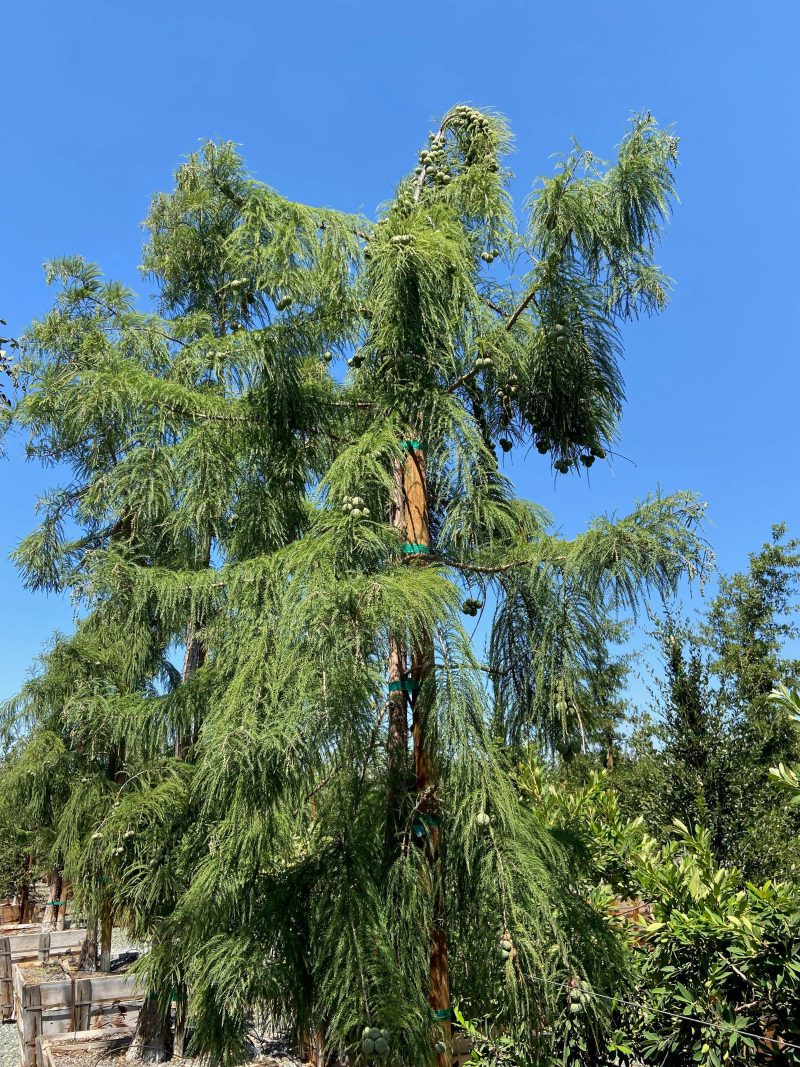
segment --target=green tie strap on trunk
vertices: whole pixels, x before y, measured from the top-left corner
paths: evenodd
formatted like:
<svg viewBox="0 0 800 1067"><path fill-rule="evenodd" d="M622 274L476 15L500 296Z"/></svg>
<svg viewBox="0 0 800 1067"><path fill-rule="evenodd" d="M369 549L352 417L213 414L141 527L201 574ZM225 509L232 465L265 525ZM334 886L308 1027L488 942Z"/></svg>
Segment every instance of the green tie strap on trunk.
<svg viewBox="0 0 800 1067"><path fill-rule="evenodd" d="M431 1014L434 1019L440 1021L449 1021L454 1020L454 1014L452 1008L445 1008L447 1009L432 1010Z"/></svg>
<svg viewBox="0 0 800 1067"><path fill-rule="evenodd" d="M401 443L401 448L406 451L427 451L426 445L422 442L418 440L403 440Z"/></svg>
<svg viewBox="0 0 800 1067"><path fill-rule="evenodd" d="M397 681L390 681L388 688L390 694L394 692L405 692L413 694L420 687L420 682L413 679L405 679Z"/></svg>
<svg viewBox="0 0 800 1067"><path fill-rule="evenodd" d="M430 553L430 548L426 545L415 543L408 543L403 545L403 554L416 555L414 554L426 555Z"/></svg>
<svg viewBox="0 0 800 1067"><path fill-rule="evenodd" d="M432 815L428 814L418 814L414 819L412 823L412 832L413 836L420 838L427 836L430 831L440 825L439 819Z"/></svg>
<svg viewBox="0 0 800 1067"><path fill-rule="evenodd" d="M68 901L50 901L45 903L45 907L56 906L56 907L66 905Z"/></svg>

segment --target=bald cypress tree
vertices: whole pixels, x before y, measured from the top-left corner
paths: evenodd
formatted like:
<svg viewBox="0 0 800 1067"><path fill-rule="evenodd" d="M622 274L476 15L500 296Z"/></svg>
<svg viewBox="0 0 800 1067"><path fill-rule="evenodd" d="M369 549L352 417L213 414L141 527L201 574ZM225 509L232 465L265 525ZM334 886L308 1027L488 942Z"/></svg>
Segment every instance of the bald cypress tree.
<svg viewBox="0 0 800 1067"><path fill-rule="evenodd" d="M348 376L332 391L331 463L313 490L308 529L284 549L229 571L228 600L218 633L219 688L203 732L196 780L211 847L175 916L186 931L198 1047L235 1054L256 1005L324 1048L372 1053L378 1040L410 1062L448 1061L453 996L482 1014L500 997L516 1041L532 1056L552 1005L539 978L580 968L602 985L613 972L601 927L571 889L546 833L519 805L491 729L492 695L461 619L476 614L490 589L497 602L492 671L502 709L518 736L577 731L586 659L580 637L604 611L634 606L647 585L669 593L681 573L702 568L704 551L695 531L703 509L689 496L649 500L623 521L600 520L572 543L555 536L542 510L516 499L498 464L498 453L533 442L559 473L586 469L608 453L621 409L618 324L627 316L662 307L665 284L651 257L671 193L675 142L646 116L635 121L613 166L604 169L577 149L533 197L529 225L518 231L508 201L502 159L509 137L501 119L461 107L448 114L374 225L359 223L361 254L353 272ZM517 646L505 639L511 613L505 599L522 586L547 617L546 629L516 618ZM282 250L266 237L255 208L239 235L276 266ZM492 263L531 257L520 279L493 276ZM512 659L521 646L531 655L523 685ZM528 700L531 674L536 687L537 716ZM585 621L565 627L576 610Z"/></svg>
<svg viewBox="0 0 800 1067"><path fill-rule="evenodd" d="M664 305L667 285L652 257L672 198L676 140L648 115L634 119L611 166L576 147L532 193L524 222L517 222L507 189L509 132L502 118L461 105L447 114L375 222L290 202L248 177L232 147L209 145L178 170L174 189L153 202L144 265L160 291L156 314L144 314L77 260L63 270L71 313L46 320L32 333L26 397L16 412L40 454L71 462L78 476L18 555L30 581L72 586L99 632L112 633L122 685L78 706L67 692L56 718L75 726L66 748L79 754L94 735L110 737L121 764L100 791L111 799L94 820L76 818L83 792L77 788L57 828L77 882L101 887L134 932L152 942L144 967L150 994L165 1020L174 989L185 990L194 1046L220 1060L237 1059L260 1018L285 1024L306 1047L416 1063L449 1061L454 999L474 1015L493 1015L529 1059L542 1052L559 1011L558 983L577 972L609 992L615 973L614 943L600 917L574 889L567 855L517 793L503 746L530 738L567 745L582 728L597 625L604 612L635 607L649 587L665 594L704 565L700 505L689 495L649 499L622 520L601 519L575 541L561 539L543 510L516 497L497 457L532 445L559 476L587 470L612 448L623 404L620 324ZM489 665L480 662L465 622L495 603ZM183 671L166 666L176 643L183 649ZM78 520L80 538L66 537L65 515Z"/></svg>

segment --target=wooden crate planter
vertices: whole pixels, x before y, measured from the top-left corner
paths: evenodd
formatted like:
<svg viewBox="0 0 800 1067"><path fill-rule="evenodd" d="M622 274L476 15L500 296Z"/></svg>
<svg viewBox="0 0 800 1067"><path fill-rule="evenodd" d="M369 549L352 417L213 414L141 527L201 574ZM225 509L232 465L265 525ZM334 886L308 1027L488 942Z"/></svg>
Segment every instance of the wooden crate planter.
<svg viewBox="0 0 800 1067"><path fill-rule="evenodd" d="M44 930L38 923L25 926L0 927L0 1018L5 1022L13 1018L13 991L12 987L13 967L16 963L44 962L52 958L78 956L87 931L82 929L58 931Z"/></svg>
<svg viewBox="0 0 800 1067"><path fill-rule="evenodd" d="M0 904L0 924L6 925L20 922L20 913L21 903L14 901L5 901ZM35 902L29 899L26 905L24 920L26 923L34 921L36 908Z"/></svg>
<svg viewBox="0 0 800 1067"><path fill-rule="evenodd" d="M71 1033L98 1030L125 1031L135 1026L143 999L133 975L71 972L62 959L47 964L19 963L15 965L13 975L14 1009L17 1022L21 1067L44 1067L39 1052L42 1040Z"/></svg>
<svg viewBox="0 0 800 1067"><path fill-rule="evenodd" d="M16 922L5 924L0 924L0 938L13 937L34 933L39 933L43 930L40 922L29 922L23 924Z"/></svg>
<svg viewBox="0 0 800 1067"><path fill-rule="evenodd" d="M93 1067L105 1055L119 1050L129 1045L134 1032L133 1027L125 1027L117 1030L97 1030L79 1031L65 1035L37 1038L37 1061L44 1067L61 1067L66 1062L74 1064L76 1060L86 1060L86 1067Z"/></svg>

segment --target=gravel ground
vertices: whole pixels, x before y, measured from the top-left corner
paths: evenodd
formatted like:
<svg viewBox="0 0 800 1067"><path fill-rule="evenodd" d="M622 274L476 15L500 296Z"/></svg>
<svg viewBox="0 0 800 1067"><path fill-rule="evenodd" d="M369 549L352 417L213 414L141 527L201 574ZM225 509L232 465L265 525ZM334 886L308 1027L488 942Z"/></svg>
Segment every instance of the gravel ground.
<svg viewBox="0 0 800 1067"><path fill-rule="evenodd" d="M19 1067L19 1050L17 1034L17 1028L15 1022L5 1022L0 1027L0 1067Z"/></svg>
<svg viewBox="0 0 800 1067"><path fill-rule="evenodd" d="M0 1067L19 1067L19 1053L18 1036L16 1022L12 1021L0 1024ZM122 952L138 948L127 941L120 930L115 930L112 942L112 954L117 955Z"/></svg>

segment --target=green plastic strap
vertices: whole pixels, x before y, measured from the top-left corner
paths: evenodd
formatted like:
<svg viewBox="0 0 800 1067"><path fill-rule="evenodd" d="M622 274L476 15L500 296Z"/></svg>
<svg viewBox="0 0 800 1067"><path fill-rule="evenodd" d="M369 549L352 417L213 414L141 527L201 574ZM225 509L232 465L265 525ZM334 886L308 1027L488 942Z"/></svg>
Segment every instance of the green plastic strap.
<svg viewBox="0 0 800 1067"><path fill-rule="evenodd" d="M424 836L426 833L440 825L439 819L432 815L423 813L416 816L412 823L412 830L416 836Z"/></svg>
<svg viewBox="0 0 800 1067"><path fill-rule="evenodd" d="M440 825L440 821L438 817L428 813L421 813L416 817L430 827L436 827Z"/></svg>
<svg viewBox="0 0 800 1067"><path fill-rule="evenodd" d="M432 1017L437 1020L441 1020L445 1021L454 1019L454 1013L451 1007L446 1009L432 1010Z"/></svg>
<svg viewBox="0 0 800 1067"><path fill-rule="evenodd" d="M177 1003L178 999L178 992L174 989L169 991L168 997L169 1003ZM150 993L147 999L151 1002L157 1002L161 1000L158 994Z"/></svg>
<svg viewBox="0 0 800 1067"><path fill-rule="evenodd" d="M403 546L403 553L411 555L419 554L421 555L430 553L430 548L426 545L415 543L408 543Z"/></svg>
<svg viewBox="0 0 800 1067"><path fill-rule="evenodd" d="M404 440L400 443L403 450L410 451L427 451L426 445L422 442L418 440Z"/></svg>
<svg viewBox="0 0 800 1067"><path fill-rule="evenodd" d="M65 905L69 902L65 901L50 901L45 903L45 907L54 906L60 906Z"/></svg>
<svg viewBox="0 0 800 1067"><path fill-rule="evenodd" d="M397 681L391 681L388 688L390 693L395 692L402 692L413 693L420 687L420 682L413 679L405 679Z"/></svg>

